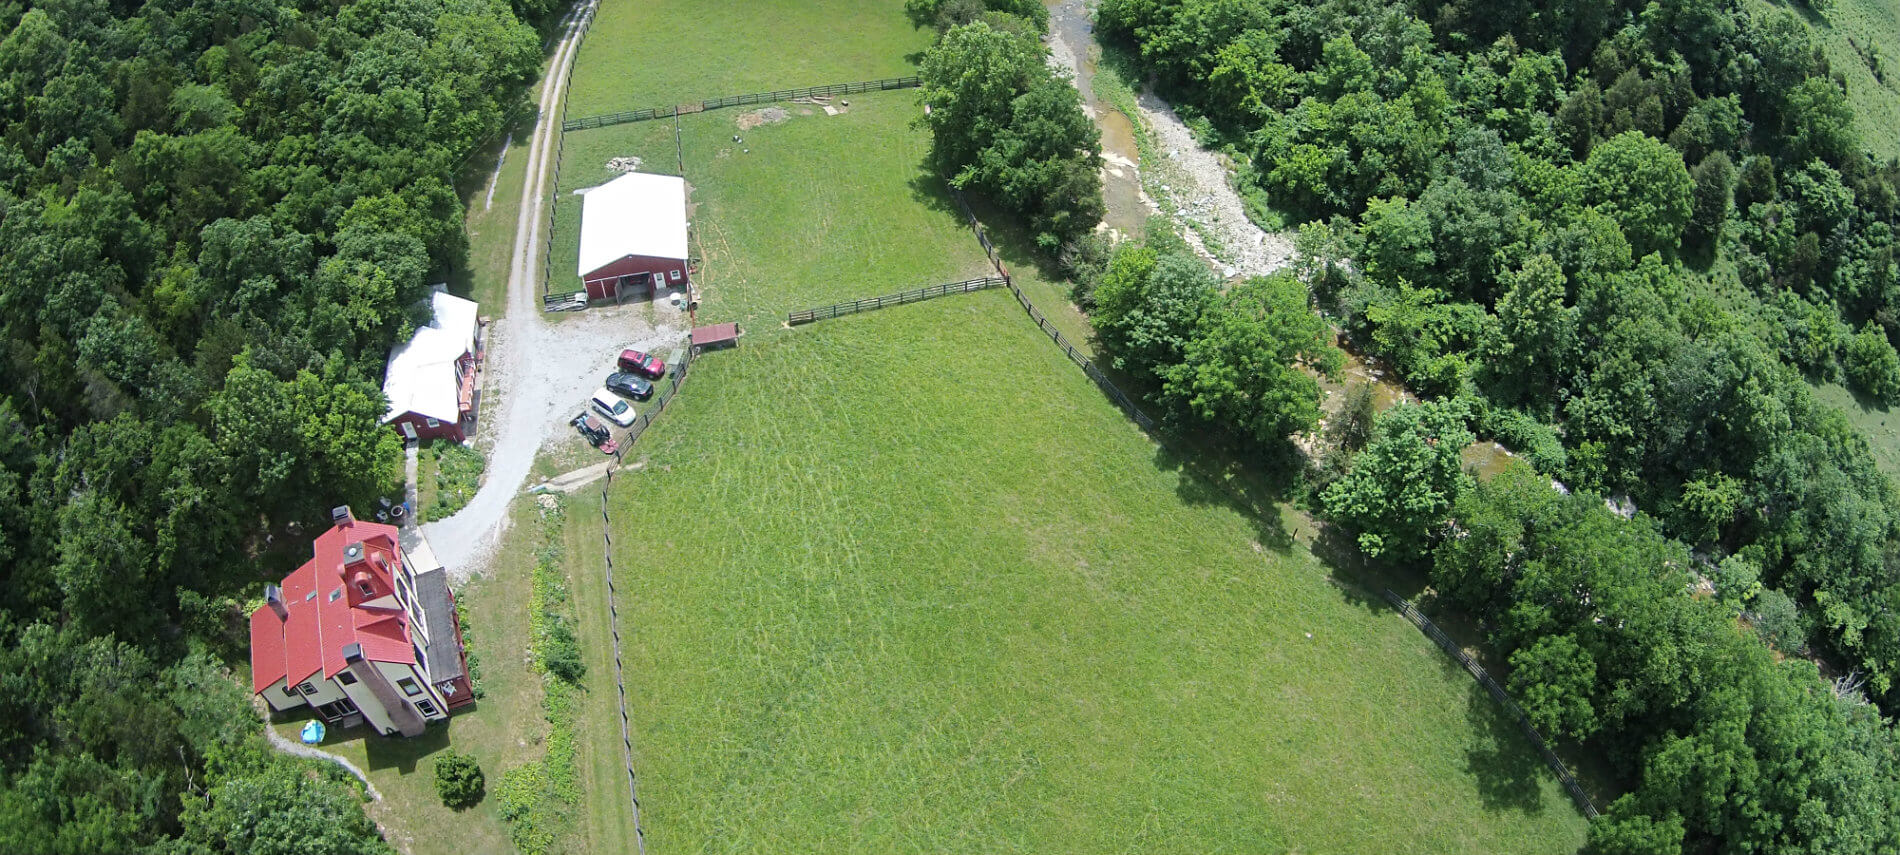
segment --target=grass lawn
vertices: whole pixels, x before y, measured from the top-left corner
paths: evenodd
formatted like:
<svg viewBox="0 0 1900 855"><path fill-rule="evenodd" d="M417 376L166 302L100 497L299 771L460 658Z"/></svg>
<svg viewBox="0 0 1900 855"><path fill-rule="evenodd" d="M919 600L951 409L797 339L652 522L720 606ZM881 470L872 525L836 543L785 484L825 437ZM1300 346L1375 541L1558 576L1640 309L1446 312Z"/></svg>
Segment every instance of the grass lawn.
<svg viewBox="0 0 1900 855"><path fill-rule="evenodd" d="M1750 0L1758 8L1778 7L1792 11L1810 24L1817 44L1823 48L1832 70L1845 75L1861 144L1882 160L1900 156L1900 7L1891 0L1832 0L1832 9L1821 17L1803 5L1765 0ZM1876 76L1870 57L1876 57L1883 73Z"/></svg>
<svg viewBox="0 0 1900 855"><path fill-rule="evenodd" d="M602 484L594 484L568 498L569 521L564 530L569 586L587 673L588 691L582 702L579 730L582 736L579 760L582 790L575 835L589 843L579 851L598 852L631 851L636 832L628 790L624 750L620 740L618 699L615 687L604 571L604 544L598 519Z"/></svg>
<svg viewBox="0 0 1900 855"><path fill-rule="evenodd" d="M914 29L903 13L900 0L611 0L600 5L578 58L568 94L568 115L574 117L687 103L715 97L915 74L913 59L928 47L933 31Z"/></svg>
<svg viewBox="0 0 1900 855"><path fill-rule="evenodd" d="M1895 412L1877 403L1864 403L1848 389L1836 382L1814 386L1815 395L1824 403L1840 409L1862 436L1866 437L1877 467L1890 478L1900 481L1900 412Z"/></svg>
<svg viewBox="0 0 1900 855"><path fill-rule="evenodd" d="M712 275L703 316L760 318L737 351L703 356L679 401L640 442L614 485L615 552L645 828L655 851L1039 851L1574 852L1585 825L1528 746L1477 687L1401 617L1336 585L1285 520L1255 518L1191 477L1135 430L997 289L786 330L764 320L785 308L981 273L981 252L918 168L925 142L898 111L866 97L870 108L834 118L808 117L746 133L753 155L697 158L731 133L729 119L689 129L687 162Z"/></svg>
<svg viewBox="0 0 1900 855"><path fill-rule="evenodd" d="M478 660L483 699L415 739L383 738L362 727L333 733L320 747L350 760L366 770L385 799L368 809L389 836L411 855L454 855L512 851L507 829L496 814L492 790L504 771L542 755L546 726L541 707L540 676L529 670L527 658L529 631L525 604L530 582L527 538L510 538L490 575L472 581L456 594L470 624L466 641ZM433 759L444 747L475 755L484 773L491 798L459 812L443 806L434 788ZM303 719L277 724L278 731L295 740ZM525 516L517 519L516 528L532 525Z"/></svg>

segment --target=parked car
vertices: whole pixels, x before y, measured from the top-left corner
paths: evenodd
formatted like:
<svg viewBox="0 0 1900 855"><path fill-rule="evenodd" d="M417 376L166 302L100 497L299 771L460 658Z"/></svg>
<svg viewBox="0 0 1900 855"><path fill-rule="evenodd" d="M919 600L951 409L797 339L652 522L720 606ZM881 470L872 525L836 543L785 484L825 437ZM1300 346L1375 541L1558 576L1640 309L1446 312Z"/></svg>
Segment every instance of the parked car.
<svg viewBox="0 0 1900 855"><path fill-rule="evenodd" d="M665 375L666 367L663 361L643 351L628 349L619 354L618 364L622 371L638 373L652 379L659 379Z"/></svg>
<svg viewBox="0 0 1900 855"><path fill-rule="evenodd" d="M640 400L647 400L653 393L653 384L639 375L627 372L618 372L609 375L605 382L605 388L621 396Z"/></svg>
<svg viewBox="0 0 1900 855"><path fill-rule="evenodd" d="M592 397L590 403L593 411L623 428L631 425L637 414L632 405L603 387L597 390Z"/></svg>
<svg viewBox="0 0 1900 855"><path fill-rule="evenodd" d="M570 423L593 446L607 454L611 454L617 451L617 442L613 440L609 429L584 411L573 418Z"/></svg>

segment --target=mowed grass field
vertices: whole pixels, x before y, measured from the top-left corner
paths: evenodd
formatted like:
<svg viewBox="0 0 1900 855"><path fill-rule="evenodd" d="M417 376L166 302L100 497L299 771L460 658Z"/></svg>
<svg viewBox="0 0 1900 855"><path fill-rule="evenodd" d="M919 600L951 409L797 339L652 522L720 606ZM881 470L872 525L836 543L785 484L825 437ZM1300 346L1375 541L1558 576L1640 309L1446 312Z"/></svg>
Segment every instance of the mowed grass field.
<svg viewBox="0 0 1900 855"><path fill-rule="evenodd" d="M630 452L609 499L643 822L650 851L1574 852L1585 825L1518 733L1468 679L1403 619L1336 584L1303 543L1301 520L1253 518L1180 471L1048 342L1003 290L963 295L790 329L784 311L985 274L988 265L936 179L926 173L914 91L859 95L839 117L789 104L787 122L740 130L741 109L687 116L680 126L700 253L701 323L738 319L747 333L736 350L703 354L678 400ZM574 113L648 106L642 102L774 88L817 60L901 75L929 35L910 30L898 3L605 2L574 77ZM553 258L556 288L571 280L579 206L569 191L604 180L609 157L642 156L651 172L677 169L670 121L570 133L565 141ZM696 34L680 55L604 50L610 20L631 32ZM814 31L829 58L777 51ZM600 589L579 586L576 607L604 612ZM1059 283L1037 281L1039 302L1060 295Z"/></svg>
<svg viewBox="0 0 1900 855"><path fill-rule="evenodd" d="M645 465L618 478L612 500L642 805L655 851L1310 852L1574 852L1584 824L1515 730L1427 640L1392 612L1341 591L1310 552L1222 501L1178 471L1030 326L1005 292L984 292L818 324L703 356L678 403L634 452Z"/></svg>
<svg viewBox="0 0 1900 855"><path fill-rule="evenodd" d="M686 159L709 264L702 319L750 318L739 349L703 355L679 400L632 451L611 498L643 819L654 851L792 851L1573 852L1584 824L1524 742L1467 678L1400 617L1346 595L1280 522L1247 517L1173 467L1033 326L1004 290L969 294L786 330L782 309L982 273L981 251L919 167L925 143L894 94L841 117L810 116L743 133L754 152L721 156L731 124L689 128Z"/></svg>
<svg viewBox="0 0 1900 855"><path fill-rule="evenodd" d="M690 103L716 97L914 75L914 60L929 45L934 33L912 27L898 0L610 0L601 4L578 58L568 95L568 115L573 117Z"/></svg>

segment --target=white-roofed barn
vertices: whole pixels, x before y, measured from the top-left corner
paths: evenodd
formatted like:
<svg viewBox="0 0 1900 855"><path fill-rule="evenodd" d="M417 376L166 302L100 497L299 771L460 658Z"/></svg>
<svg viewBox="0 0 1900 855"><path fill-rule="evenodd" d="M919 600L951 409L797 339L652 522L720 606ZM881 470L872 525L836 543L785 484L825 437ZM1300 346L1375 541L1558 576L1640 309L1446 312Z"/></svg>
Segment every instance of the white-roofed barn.
<svg viewBox="0 0 1900 855"><path fill-rule="evenodd" d="M429 325L417 329L412 339L392 349L383 389L390 405L382 423L393 425L407 440L422 438L444 438L463 442L473 421L476 366L478 359L478 304L438 289L431 294L432 319Z"/></svg>
<svg viewBox="0 0 1900 855"><path fill-rule="evenodd" d="M618 299L625 295L651 294L663 287L684 287L689 283L685 179L676 176L630 172L599 186L583 190L582 219L578 258L578 274L590 299Z"/></svg>

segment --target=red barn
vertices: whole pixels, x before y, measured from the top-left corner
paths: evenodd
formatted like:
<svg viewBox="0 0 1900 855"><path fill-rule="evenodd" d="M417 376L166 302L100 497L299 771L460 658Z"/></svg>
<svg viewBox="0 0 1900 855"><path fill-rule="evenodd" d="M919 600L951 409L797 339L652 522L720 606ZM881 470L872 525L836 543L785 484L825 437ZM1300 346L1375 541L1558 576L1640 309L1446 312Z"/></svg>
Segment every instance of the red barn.
<svg viewBox="0 0 1900 855"><path fill-rule="evenodd" d="M583 192L578 271L589 299L618 299L623 296L651 296L663 287L684 287L689 283L685 180L680 177L633 172Z"/></svg>
<svg viewBox="0 0 1900 855"><path fill-rule="evenodd" d="M473 702L462 637L446 573L418 535L411 550L404 550L397 527L356 520L346 506L333 511L335 525L315 540L313 559L288 576L281 587L267 586L264 604L251 615L251 657L254 692L277 712L311 706L324 720L343 728L366 722L384 735L418 736L429 722L447 719L450 711Z"/></svg>

